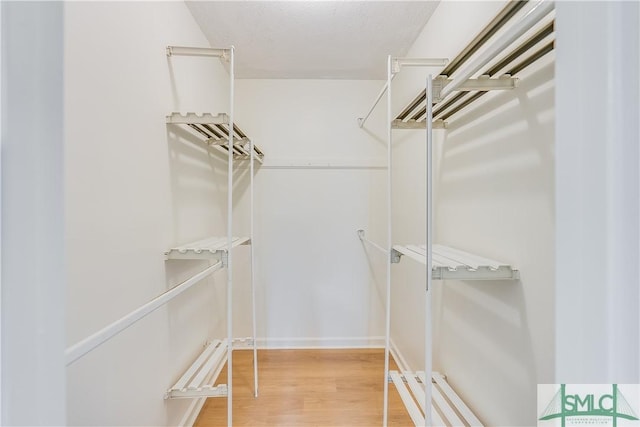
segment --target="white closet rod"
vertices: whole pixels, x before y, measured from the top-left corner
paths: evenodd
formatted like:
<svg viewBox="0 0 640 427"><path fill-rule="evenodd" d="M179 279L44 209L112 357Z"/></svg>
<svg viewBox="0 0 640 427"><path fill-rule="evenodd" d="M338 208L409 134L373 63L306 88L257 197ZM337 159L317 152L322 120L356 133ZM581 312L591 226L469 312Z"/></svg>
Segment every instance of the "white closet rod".
<svg viewBox="0 0 640 427"><path fill-rule="evenodd" d="M359 127L362 128L369 117L389 87L391 82L400 70L402 66L444 66L448 63L448 59L442 58L390 58L391 64L391 76L385 84L374 101L373 105L370 108L365 116L357 119Z"/></svg>
<svg viewBox="0 0 640 427"><path fill-rule="evenodd" d="M166 52L167 56L200 56L226 58L228 57L230 49L218 48L187 47L181 46L166 46Z"/></svg>
<svg viewBox="0 0 640 427"><path fill-rule="evenodd" d="M200 281L222 267L222 262L217 262L203 271L195 275L189 279L174 287L102 329L79 342L66 349L65 354L65 361L67 367L94 349L110 339L187 290Z"/></svg>
<svg viewBox="0 0 640 427"><path fill-rule="evenodd" d="M456 90L477 72L488 63L507 48L511 44L538 23L540 20L554 9L554 2L550 0L540 0L526 15L513 25L497 40L486 49L477 59L473 61L465 68L441 91L440 98L443 99L451 93Z"/></svg>
<svg viewBox="0 0 640 427"><path fill-rule="evenodd" d="M371 114L387 90L388 88L388 82L385 82L385 84L374 101L373 105L370 108L365 116L357 119L359 127L361 128L365 125L364 124ZM395 74L391 76L391 79L395 78Z"/></svg>
<svg viewBox="0 0 640 427"><path fill-rule="evenodd" d="M388 255L389 251L376 243L370 240L365 237L365 231L362 229L358 229L357 232L358 236L362 242L366 243L372 246L382 252Z"/></svg>

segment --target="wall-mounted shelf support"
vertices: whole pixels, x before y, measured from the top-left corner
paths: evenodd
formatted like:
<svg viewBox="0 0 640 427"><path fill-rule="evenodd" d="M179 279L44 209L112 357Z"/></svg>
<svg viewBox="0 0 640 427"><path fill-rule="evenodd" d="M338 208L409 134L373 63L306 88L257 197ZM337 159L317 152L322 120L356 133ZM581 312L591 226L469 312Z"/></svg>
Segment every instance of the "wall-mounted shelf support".
<svg viewBox="0 0 640 427"><path fill-rule="evenodd" d="M400 57L395 57L391 59L392 63L392 73L396 74L400 72L402 68L407 66L428 67L442 67L446 66L449 61L447 58L422 58Z"/></svg>

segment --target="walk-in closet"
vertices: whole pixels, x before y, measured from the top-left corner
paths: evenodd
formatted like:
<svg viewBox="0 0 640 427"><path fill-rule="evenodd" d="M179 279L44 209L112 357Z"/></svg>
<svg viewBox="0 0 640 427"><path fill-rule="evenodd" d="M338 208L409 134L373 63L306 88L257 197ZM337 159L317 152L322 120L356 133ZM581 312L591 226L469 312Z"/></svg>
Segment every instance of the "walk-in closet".
<svg viewBox="0 0 640 427"><path fill-rule="evenodd" d="M1 425L140 426L552 426L572 416L563 399L570 384L613 384L611 419L636 420L640 411L640 167L640 2L563 2L547 0L445 1L177 1L1 2L1 90L0 413Z"/></svg>

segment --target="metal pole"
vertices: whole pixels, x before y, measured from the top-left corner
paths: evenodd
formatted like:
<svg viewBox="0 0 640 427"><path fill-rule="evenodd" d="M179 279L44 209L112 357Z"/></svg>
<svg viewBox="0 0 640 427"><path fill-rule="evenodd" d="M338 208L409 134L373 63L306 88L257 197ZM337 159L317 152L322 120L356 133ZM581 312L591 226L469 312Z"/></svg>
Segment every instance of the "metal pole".
<svg viewBox="0 0 640 427"><path fill-rule="evenodd" d="M227 290L227 341L228 345L227 356L227 375L228 397L227 407L228 419L228 427L232 426L232 385L233 353L233 329L232 325L233 313L232 307L233 303L232 293L233 273L232 265L233 219L233 152L234 116L234 46L230 47L230 82L229 129L228 136L229 140L228 147L228 187L227 230L228 258L227 267L228 271Z"/></svg>
<svg viewBox="0 0 640 427"><path fill-rule="evenodd" d="M379 93L375 100L373 104L368 111L366 115L362 118L358 118L358 124L361 129L364 125L364 124L371 114L387 90L389 86L390 82L389 78ZM396 77L394 73L391 77L391 80Z"/></svg>
<svg viewBox="0 0 640 427"><path fill-rule="evenodd" d="M365 237L365 231L362 229L358 229L357 232L359 239L364 243L366 243L372 246L385 254L388 253L388 250L370 240Z"/></svg>
<svg viewBox="0 0 640 427"><path fill-rule="evenodd" d="M432 75L428 75L426 85L426 188L426 226L425 230L426 252L426 279L425 302L425 376L425 426L432 426L432 420L431 408L432 394L432 323L431 319L432 305L431 297L432 289L432 265L433 251L432 247L433 213L433 143L432 139L433 117L432 105L433 99Z"/></svg>
<svg viewBox="0 0 640 427"><path fill-rule="evenodd" d="M252 311L253 315L252 319L253 339L253 352L254 374L254 396L258 397L258 371L257 348L257 338L256 333L257 329L256 322L256 296L255 281L254 258L254 156L254 144L253 140L250 140L250 148L251 152L250 157L250 231L251 241L250 250L252 301Z"/></svg>
<svg viewBox="0 0 640 427"><path fill-rule="evenodd" d="M222 267L222 263L218 262L203 271L174 287L119 319L113 322L95 333L66 349L65 354L65 361L67 367L94 349L129 327L171 300Z"/></svg>
<svg viewBox="0 0 640 427"><path fill-rule="evenodd" d="M393 78L392 71L392 59L389 54L387 67L388 75L386 89L387 87L387 133L388 141L387 152L388 156L387 173L387 247L391 249L392 243L392 224L391 211L392 191L391 187L392 181L391 171L392 161L392 126L391 83ZM391 296L391 265L390 252L388 248L386 263L387 267L386 274L386 319L384 372L383 411L383 427L386 427L388 422L388 391L390 339Z"/></svg>

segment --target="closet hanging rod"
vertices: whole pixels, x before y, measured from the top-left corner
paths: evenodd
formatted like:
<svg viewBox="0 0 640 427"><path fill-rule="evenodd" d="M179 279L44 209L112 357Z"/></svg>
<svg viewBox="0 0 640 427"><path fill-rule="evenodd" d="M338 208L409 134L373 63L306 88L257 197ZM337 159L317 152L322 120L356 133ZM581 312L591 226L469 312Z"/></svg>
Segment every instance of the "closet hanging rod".
<svg viewBox="0 0 640 427"><path fill-rule="evenodd" d="M491 45L474 61L463 70L458 76L454 77L452 82L445 87L441 92L441 99L443 99L459 87L512 43L533 27L537 23L554 9L554 2L550 0L540 0L536 6L532 9L521 19L512 26L508 30L505 34Z"/></svg>
<svg viewBox="0 0 640 427"><path fill-rule="evenodd" d="M65 350L65 365L68 366L99 346L134 324L146 316L184 292L200 281L214 272L222 268L222 262L217 262L206 269L167 291L145 304L86 338L75 344Z"/></svg>
<svg viewBox="0 0 640 427"><path fill-rule="evenodd" d="M220 48L187 47L183 46L166 46L166 55L170 57L171 56L194 56L217 57L227 60L230 53L230 49Z"/></svg>
<svg viewBox="0 0 640 427"><path fill-rule="evenodd" d="M358 125L361 129L364 125L364 124L371 114L381 99L382 97L386 92L388 88L388 82L385 82L385 84L374 101L373 105L370 108L365 116L357 119ZM395 79L396 74L391 75L391 80Z"/></svg>
<svg viewBox="0 0 640 427"><path fill-rule="evenodd" d="M444 58L421 58L400 57L396 58L391 58L393 72L390 77L392 81L400 70L402 66L420 66L433 67L444 66L448 63L448 59ZM388 80L381 90L365 116L357 119L358 125L361 129L387 90L390 82Z"/></svg>
<svg viewBox="0 0 640 427"><path fill-rule="evenodd" d="M555 21L552 20L546 25L523 43L510 54L501 61L484 73L485 75L493 76L513 62L536 45L554 32Z"/></svg>
<svg viewBox="0 0 640 427"><path fill-rule="evenodd" d="M359 238L363 243L365 243L369 244L380 251L384 253L389 253L389 251L376 243L370 240L365 237L365 230L361 229L356 230L356 231Z"/></svg>

